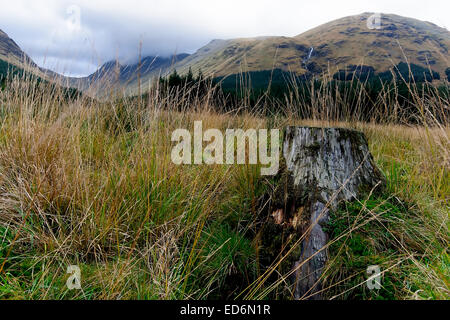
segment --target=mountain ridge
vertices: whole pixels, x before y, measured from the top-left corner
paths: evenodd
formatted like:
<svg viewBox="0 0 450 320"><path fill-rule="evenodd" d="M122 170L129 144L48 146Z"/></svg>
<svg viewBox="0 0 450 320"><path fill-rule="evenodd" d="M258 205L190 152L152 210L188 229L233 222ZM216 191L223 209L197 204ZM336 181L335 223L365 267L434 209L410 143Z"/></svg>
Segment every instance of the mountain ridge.
<svg viewBox="0 0 450 320"><path fill-rule="evenodd" d="M386 67L392 64L385 60L379 60L393 57L398 62L403 59L400 46L407 46L403 50L405 54L417 52L421 56L410 59L412 63L425 64L427 57L440 58L439 54L445 55L445 64L448 64L448 49L450 45L450 31L432 24L411 18L407 18L396 15L382 15L382 22L381 29L370 30L365 25L371 13L365 13L360 15L350 16L334 20L293 37L270 37L259 41L252 38L247 39L243 38L230 40L226 40L220 53L225 59L216 59L216 65L226 64L227 56L236 58L231 61L236 64L246 54L248 71L270 69L272 64L286 71L292 71L299 74L305 73L307 69L302 64L308 56L310 49L314 48L311 62L315 62L323 69L327 66L329 61L336 65L337 69L345 64L359 64L365 57L369 62ZM207 73L213 72L219 75L224 75L224 67L215 67L214 70L203 70ZM410 42L417 44L422 49L415 50L410 48ZM180 64L174 67L197 69L195 65L184 66ZM388 51L387 54L374 54L373 49ZM277 57L275 61L264 61L269 57ZM440 73L445 69L442 61L440 61ZM431 59L430 64L434 65L437 61ZM349 51L354 51L353 56L349 57ZM238 69L231 65L229 69ZM433 28L438 31L430 32ZM214 59L210 55L207 59ZM260 57L262 52L265 57ZM378 61L374 61L374 55ZM429 46L430 41L434 42Z"/></svg>
<svg viewBox="0 0 450 320"><path fill-rule="evenodd" d="M144 77L155 77L161 75L175 63L182 60L190 54L183 53L167 57L153 56L147 56L142 58L141 61L133 64L121 64L117 61L111 60L105 63L93 73L87 77L73 78L69 78L69 84L83 91L89 90L96 96L102 95L102 91L113 88L116 91L119 87L126 90L130 82L138 82L141 75Z"/></svg>
<svg viewBox="0 0 450 320"><path fill-rule="evenodd" d="M21 64L26 62L26 61L30 62L32 61L21 49L14 40L9 37L7 33L0 29L0 59L13 64Z"/></svg>
<svg viewBox="0 0 450 320"><path fill-rule="evenodd" d="M183 54L166 57L151 56L142 58L141 64L121 65L114 61L107 62L92 74L86 77L78 78L65 77L37 67L38 72L43 73L52 78L67 82L67 86L73 86L85 91L94 85L93 95L98 95L108 87L102 83L112 82L119 85L130 95L140 92L139 88L148 88L155 77L168 75L175 70L180 74L186 74L190 69L195 73L201 72L207 76L216 77L223 77L244 72L262 71L278 69L295 74L318 77L327 73L331 75L349 70L355 70L357 65L377 73L387 73L400 63L404 62L416 65L420 68L428 68L445 78L449 65L450 32L446 29L429 22L400 16L395 14L381 14L381 25L375 29L367 27L367 21L374 13L366 12L362 14L345 17L328 22L292 37L274 36L212 40L192 54ZM4 32L0 31L0 59L4 56L20 64L20 48ZM23 52L24 58L34 64ZM7 55L8 47L12 53Z"/></svg>
<svg viewBox="0 0 450 320"><path fill-rule="evenodd" d="M422 68L429 68L438 73L440 78L446 78L445 73L449 66L450 31L432 23L393 14L381 14L381 25L375 29L368 28L367 21L374 13L366 12L358 15L349 16L334 20L311 29L292 37L278 36L226 39L214 39L183 60L174 65L166 74L176 70L181 74L186 74L190 68L195 74L200 71L207 76L223 78L232 75L249 72L257 72L277 69L297 75L320 76L325 73L331 75L348 70L354 70L356 65L371 68L378 73L390 72L403 62ZM151 77L142 76L141 82L152 81ZM137 82L133 82L129 84L136 93Z"/></svg>

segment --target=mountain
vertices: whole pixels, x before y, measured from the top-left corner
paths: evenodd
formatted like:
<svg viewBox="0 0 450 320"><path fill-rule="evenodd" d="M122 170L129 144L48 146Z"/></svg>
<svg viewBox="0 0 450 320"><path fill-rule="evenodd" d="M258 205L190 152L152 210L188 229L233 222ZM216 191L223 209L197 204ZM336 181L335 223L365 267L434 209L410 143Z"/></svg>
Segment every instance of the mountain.
<svg viewBox="0 0 450 320"><path fill-rule="evenodd" d="M190 56L185 53L168 57L150 56L142 58L140 62L132 64L122 65L115 61L109 61L104 64L96 71L92 74L86 77L77 78L73 77L66 77L49 70L38 67L28 55L4 32L0 29L0 78L4 78L7 72L11 69L15 73L25 70L27 72L35 75L42 79L58 83L63 86L68 87L75 88L87 93L92 96L99 97L107 96L111 88L118 89L125 89L132 94L136 94L139 83L139 78L148 79L164 74L175 64Z"/></svg>
<svg viewBox="0 0 450 320"><path fill-rule="evenodd" d="M2 61L2 71L7 70L7 67L5 70L5 65L10 65L13 69L18 70L24 70L39 77L40 78L53 81L57 79L63 79L66 78L52 71L47 69L41 68L17 45L15 41L10 38L6 33L0 30L0 61Z"/></svg>
<svg viewBox="0 0 450 320"><path fill-rule="evenodd" d="M389 72L391 68L402 62L407 62L416 66L419 70L431 68L442 78L446 77L445 72L449 65L450 32L431 23L391 14L381 14L381 25L379 29L369 29L366 22L373 13L364 13L359 15L347 17L330 22L293 37L273 37L245 38L226 40L214 40L190 56L172 66L181 74L186 72L190 67L195 74L199 69L205 74L221 77L242 72L252 72L276 69L301 75L319 75L323 72L334 74L340 71L353 71L360 66L375 73Z"/></svg>
<svg viewBox="0 0 450 320"><path fill-rule="evenodd" d="M20 48L6 33L0 30L0 60L19 66L26 62L32 63L32 61Z"/></svg>
<svg viewBox="0 0 450 320"><path fill-rule="evenodd" d="M13 69L12 71L17 72L25 69L43 78L43 72L33 61L26 53L22 51L20 47L4 32L0 29L0 61L1 65L0 72L0 76L3 75L3 76L8 72L8 68Z"/></svg>
<svg viewBox="0 0 450 320"><path fill-rule="evenodd" d="M0 31L0 59L21 67L27 64L32 72L46 79L61 81L63 85L90 92L92 96L108 96L111 87L123 89L130 95L137 94L140 87L144 92L155 77L168 75L175 70L180 74L186 74L190 68L196 74L201 70L205 75L222 78L244 72L255 73L261 81L273 75L272 70L276 70L278 78L283 79L286 71L300 76L319 77L323 74L330 74L336 79L348 80L353 74L380 77L388 79L394 73L403 75L409 72L407 63L411 65L411 69L414 74L421 75L421 80L450 79L449 57L450 41L450 32L432 23L390 14L382 14L380 28L368 28L368 20L374 14L364 13L335 20L293 37L276 36L222 40L217 39L212 41L192 54L181 54L168 57L151 56L143 58L140 63L122 65L115 61L107 62L91 75L81 78L68 78L38 67L4 32Z"/></svg>
<svg viewBox="0 0 450 320"><path fill-rule="evenodd" d="M169 57L149 56L142 58L141 61L133 64L122 65L117 61L109 61L102 65L99 69L89 76L81 78L70 78L69 82L71 86L76 87L84 91L89 90L96 96L106 95L109 88L124 88L132 91L138 87L139 83L139 78L146 79L150 79L166 73L173 65L190 55L184 53Z"/></svg>
<svg viewBox="0 0 450 320"><path fill-rule="evenodd" d="M61 89L59 92L64 99L74 99L82 95L81 91L61 84L63 83L67 83L67 78L47 69L41 68L25 53L21 49L6 33L0 30L0 88L2 91L7 84L7 76L17 76L35 80L35 83L50 87L49 92L57 92L53 89L57 87Z"/></svg>
<svg viewBox="0 0 450 320"><path fill-rule="evenodd" d="M377 71L385 71L401 62L406 62L425 67L430 67L443 75L444 71L449 65L450 32L432 23L390 14L381 14L381 24L380 29L368 29L367 20L373 13L365 13L360 15L348 17L333 21L296 36L295 39L317 49L311 60L324 69L328 62L339 67L362 64L373 67Z"/></svg>

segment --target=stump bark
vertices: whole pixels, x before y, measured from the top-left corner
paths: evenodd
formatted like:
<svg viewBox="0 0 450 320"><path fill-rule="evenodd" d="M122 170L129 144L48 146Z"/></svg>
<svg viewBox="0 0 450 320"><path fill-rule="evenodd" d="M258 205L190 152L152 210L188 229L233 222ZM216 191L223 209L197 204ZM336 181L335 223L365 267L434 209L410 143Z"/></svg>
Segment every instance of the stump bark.
<svg viewBox="0 0 450 320"><path fill-rule="evenodd" d="M301 250L294 251L291 270L294 296L297 299L307 298L314 299L321 299L320 291L321 287L320 278L327 261L328 253L326 246L329 237L323 228L329 219L330 210L335 210L341 201L351 201L374 188L383 187L385 183L384 177L376 166L370 153L367 141L363 133L354 130L338 128L286 127L283 147L283 157L285 164L282 174L285 178L286 185L282 188L279 197L282 201L275 201L272 210L273 223L284 226L284 230L302 237Z"/></svg>

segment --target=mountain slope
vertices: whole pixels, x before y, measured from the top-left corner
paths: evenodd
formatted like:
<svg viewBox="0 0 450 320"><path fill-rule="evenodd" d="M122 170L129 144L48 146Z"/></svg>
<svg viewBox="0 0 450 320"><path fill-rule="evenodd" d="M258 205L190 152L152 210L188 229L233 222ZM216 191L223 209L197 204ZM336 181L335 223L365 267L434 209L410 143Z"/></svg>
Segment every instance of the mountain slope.
<svg viewBox="0 0 450 320"><path fill-rule="evenodd" d="M25 62L30 62L32 61L20 48L6 33L0 30L0 59L4 61L8 62L17 66L19 66Z"/></svg>
<svg viewBox="0 0 450 320"><path fill-rule="evenodd" d="M66 80L66 78L52 71L47 69L41 68L17 45L15 41L10 38L6 33L0 30L0 60L12 65L13 66L35 75L43 79L52 81L59 80Z"/></svg>
<svg viewBox="0 0 450 320"><path fill-rule="evenodd" d="M81 78L70 78L69 81L70 86L77 88L83 91L89 90L92 95L97 96L107 95L110 89L124 89L131 94L135 94L139 83L139 78L148 80L163 74L173 66L176 62L181 61L186 58L189 54L179 54L171 57L161 57L151 56L145 57L138 63L126 65L122 65L117 61L109 61L102 65L99 69L89 76Z"/></svg>
<svg viewBox="0 0 450 320"><path fill-rule="evenodd" d="M139 83L142 91L149 87L151 80L160 75L166 75L176 69L180 74L187 73L190 68L195 74L200 71L209 76L220 77L247 72L255 72L277 69L299 75L316 76L327 73L346 79L345 74L359 69L368 70L373 74L387 74L393 66L397 66L402 62L413 64L416 70L430 69L444 79L450 77L446 72L449 66L450 32L431 23L391 14L381 14L381 29L371 29L367 28L367 21L373 13L364 13L359 15L342 18L325 24L293 37L270 37L242 38L226 40L214 40L191 55L185 54L175 55L171 57L147 57L142 59L141 64L120 65L113 61L105 64L87 78L68 78L38 67L19 47L16 43L0 30L0 59L21 67L27 66L35 74L46 79L59 81L63 85L78 88L83 91L91 91L90 96L106 96L111 87L123 89L130 95L138 93Z"/></svg>
<svg viewBox="0 0 450 320"><path fill-rule="evenodd" d="M59 92L60 98L69 99L73 99L79 97L82 93L77 89L67 86L68 78L46 69L38 67L30 57L25 53L21 49L6 33L0 30L0 88L2 91L12 77L19 77L19 79L25 79L31 83L37 85L43 85L49 89L48 92ZM55 91L55 87L62 90Z"/></svg>
<svg viewBox="0 0 450 320"><path fill-rule="evenodd" d="M366 20L373 14L365 13L360 15L347 17L331 22L308 31L295 37L296 40L316 49L311 60L315 62L323 69L330 63L338 66L362 64L372 66L378 71L384 71L403 61L426 67L429 66L436 71L442 74L449 64L450 32L431 23L390 14L381 15L381 29L368 29Z"/></svg>
<svg viewBox="0 0 450 320"><path fill-rule="evenodd" d="M75 88L87 92L92 96L107 96L112 88L116 89L137 88L139 83L138 78L149 79L164 73L176 63L183 60L189 55L184 53L168 57L159 57L151 56L143 58L140 63L125 65L121 65L114 61L110 61L102 65L99 69L89 76L79 78L67 77L46 69L38 67L28 55L4 32L0 29L0 61L2 61L2 71L11 69L5 66L9 65L13 68L22 70L35 75L43 79L58 83L63 86ZM132 94L136 93L132 90Z"/></svg>
<svg viewBox="0 0 450 320"><path fill-rule="evenodd" d="M294 37L270 37L224 40L215 40L174 66L179 73L185 73L190 67L195 72L202 70L205 74L217 76L224 76L241 72L246 72L279 69L300 74L320 74L328 71L332 74L351 65L363 65L372 67L375 72L384 72L403 61L423 67L430 68L444 77L446 69L449 65L450 32L431 23L390 14L381 15L381 29L368 29L367 20L372 14L367 12L359 15L342 18L325 24Z"/></svg>

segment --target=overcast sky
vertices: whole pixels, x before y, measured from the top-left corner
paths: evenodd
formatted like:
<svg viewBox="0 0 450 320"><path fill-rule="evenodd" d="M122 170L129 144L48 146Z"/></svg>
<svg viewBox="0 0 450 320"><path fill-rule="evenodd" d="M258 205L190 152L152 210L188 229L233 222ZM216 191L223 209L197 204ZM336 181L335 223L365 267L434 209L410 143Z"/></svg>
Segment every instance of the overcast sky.
<svg viewBox="0 0 450 320"><path fill-rule="evenodd" d="M393 13L432 22L442 27L450 28L450 1L446 0L347 0L219 0L94 0L0 0L0 29L7 33L27 53L40 65L62 73L79 76L90 74L103 62L117 58L123 62L136 60L141 40L143 55L166 55L185 52L192 53L212 39L272 35L293 36L331 20L364 12L374 12Z"/></svg>

